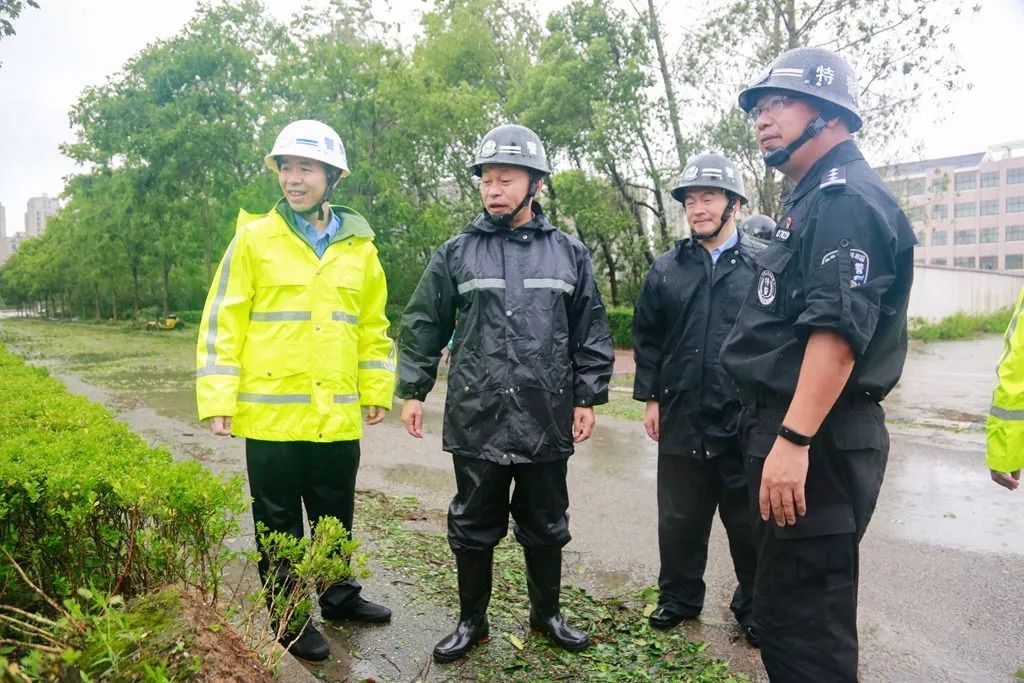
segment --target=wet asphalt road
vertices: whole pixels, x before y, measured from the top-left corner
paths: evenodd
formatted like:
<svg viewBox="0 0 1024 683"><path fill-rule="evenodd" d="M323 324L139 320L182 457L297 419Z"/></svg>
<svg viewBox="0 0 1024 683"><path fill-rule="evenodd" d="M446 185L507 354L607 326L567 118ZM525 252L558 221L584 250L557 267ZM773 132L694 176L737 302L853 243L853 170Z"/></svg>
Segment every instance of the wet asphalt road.
<svg viewBox="0 0 1024 683"><path fill-rule="evenodd" d="M1024 492L1008 492L990 482L984 463L984 423L1002 344L998 336L970 342L939 342L912 348L902 382L886 403L892 442L887 473L876 513L862 546L860 603L861 675L864 681L1009 681L1024 664ZM655 487L656 449L638 423L602 418L591 441L581 446L571 461L569 479L573 541L569 544L566 575L603 593L655 584L658 570ZM444 509L454 488L449 457L440 452L440 396L430 396L427 403L427 434L421 442L403 435L394 414L387 425L365 437L360 486L419 496L428 506ZM711 542L705 622L687 625L693 638L710 641L712 654L729 659L734 668L756 678L763 676L756 654L736 639L727 605L735 583L721 523L716 521ZM573 572L573 565L584 565L586 573Z"/></svg>
<svg viewBox="0 0 1024 683"><path fill-rule="evenodd" d="M863 681L1010 681L1024 665L1024 491L1009 493L989 481L984 464L983 422L994 380L994 367L1002 348L998 336L976 341L936 343L913 347L902 383L886 403L892 437L889 465L878 507L862 546L860 603L861 675ZM566 580L583 584L604 595L655 584L658 570L655 492L656 450L638 423L601 417L595 435L569 463L572 541L567 548ZM389 602L397 614L393 626L330 633L337 651L352 650L329 676L409 681L421 667L431 644L444 634L450 617L426 606L384 572L367 582L367 596ZM440 412L444 397L438 390L427 400L427 436L419 441L405 435L394 410L384 425L366 430L358 486L419 498L426 507L444 511L455 486L449 457L440 450ZM182 405L149 405L144 400L93 387L63 375L72 390L109 405L139 433L181 455L191 453L219 472L244 472L241 439L216 439L180 417L191 410ZM727 607L734 583L723 528L715 521L707 574L708 593L703 620L683 625L692 638L710 642L710 654L729 660L733 669L763 680L758 655L739 640ZM281 680L311 680L300 667L288 665Z"/></svg>

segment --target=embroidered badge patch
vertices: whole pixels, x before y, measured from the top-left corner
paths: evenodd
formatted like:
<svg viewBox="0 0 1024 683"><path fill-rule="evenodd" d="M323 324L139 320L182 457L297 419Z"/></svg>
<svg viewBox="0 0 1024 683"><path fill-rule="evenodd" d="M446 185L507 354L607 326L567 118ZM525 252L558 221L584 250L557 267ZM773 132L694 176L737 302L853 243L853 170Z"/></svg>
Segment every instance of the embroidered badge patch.
<svg viewBox="0 0 1024 683"><path fill-rule="evenodd" d="M869 273L870 259L866 252L860 249L850 249L850 256L852 263L853 272L850 284L850 288L856 288L866 283ZM838 254L838 250L834 250L827 253L822 257L821 264L823 266L836 258Z"/></svg>
<svg viewBox="0 0 1024 683"><path fill-rule="evenodd" d="M851 288L861 286L867 281L870 261L869 257L863 250L857 249L850 249L850 255L852 260L853 270L853 276L850 284Z"/></svg>
<svg viewBox="0 0 1024 683"><path fill-rule="evenodd" d="M769 305L774 302L777 292L777 284L774 272L763 270L760 275L757 286L757 293L759 301L763 305Z"/></svg>

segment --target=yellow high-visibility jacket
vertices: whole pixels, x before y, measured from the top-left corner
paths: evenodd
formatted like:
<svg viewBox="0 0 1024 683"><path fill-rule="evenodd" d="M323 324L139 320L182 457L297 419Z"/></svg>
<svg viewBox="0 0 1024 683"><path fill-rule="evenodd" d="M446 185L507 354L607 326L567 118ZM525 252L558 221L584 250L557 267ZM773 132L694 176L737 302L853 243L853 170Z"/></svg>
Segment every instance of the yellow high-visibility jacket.
<svg viewBox="0 0 1024 683"><path fill-rule="evenodd" d="M200 420L215 416L232 416L233 435L271 441L306 441L323 442L360 439L362 433L361 406L391 407L395 377L394 346L387 335L386 280L373 243L373 232L364 218L347 207L332 207L342 224L321 259L294 227L294 214L282 199L273 210L261 216L240 212L235 235L220 264L208 294L199 331L197 350L197 401Z"/></svg>
<svg viewBox="0 0 1024 683"><path fill-rule="evenodd" d="M1004 352L997 369L998 383L993 393L992 405L987 420L987 464L990 469L1001 472L1013 472L1024 468L1024 322L1020 319L1024 306L1024 291L1022 291L1013 316L1005 335Z"/></svg>

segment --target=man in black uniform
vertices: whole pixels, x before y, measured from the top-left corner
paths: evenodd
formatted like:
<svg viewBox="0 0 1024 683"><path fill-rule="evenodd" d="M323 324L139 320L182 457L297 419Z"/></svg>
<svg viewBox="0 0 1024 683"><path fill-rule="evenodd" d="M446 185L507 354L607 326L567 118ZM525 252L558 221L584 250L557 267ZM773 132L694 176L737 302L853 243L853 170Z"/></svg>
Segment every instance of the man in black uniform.
<svg viewBox="0 0 1024 683"><path fill-rule="evenodd" d="M448 510L448 539L457 561L460 607L460 624L433 649L437 661L454 661L488 635L487 608L490 596L493 549L507 533L509 512L515 520L515 536L524 548L532 628L546 633L557 645L574 652L590 644L587 634L566 624L559 607L562 547L570 540L568 525L567 461L577 443L587 440L595 424L593 406L606 402L614 357L606 313L595 284L589 252L579 241L551 226L534 197L550 172L542 143L533 131L516 124L491 129L483 138L471 168L479 178L484 212L435 252L405 310L399 336L400 364L397 394L405 400L401 418L411 436L422 437L422 402L434 384L441 351L453 334L443 428L443 449L453 454L457 491Z"/></svg>
<svg viewBox="0 0 1024 683"><path fill-rule="evenodd" d="M907 349L907 309L912 280L915 237L896 200L865 160L849 135L861 128L855 76L842 57L823 49L797 48L779 56L759 81L739 94L739 105L750 114L766 164L782 171L796 186L783 200L786 210L767 248L758 258L758 274L722 352L722 362L739 387L744 407L743 430L751 491L761 516L755 534L759 552L753 609L765 666L774 681L856 681L858 652L856 619L859 542L867 527L880 490L890 444L880 403L900 378Z"/></svg>
<svg viewBox="0 0 1024 683"><path fill-rule="evenodd" d="M718 154L701 154L689 160L671 196L683 203L692 235L658 258L645 281L634 310L634 343L636 366L633 399L646 402L645 430L658 444L658 492L660 568L658 606L648 619L655 628L669 628L702 612L705 594L704 580L710 531L717 506L726 531L738 583L730 607L752 645L756 642L751 616L755 562L746 474L738 436L740 405L735 386L719 364L721 345L732 326L755 273L754 257L764 246L737 231L735 212L747 201L740 172L731 161Z"/></svg>

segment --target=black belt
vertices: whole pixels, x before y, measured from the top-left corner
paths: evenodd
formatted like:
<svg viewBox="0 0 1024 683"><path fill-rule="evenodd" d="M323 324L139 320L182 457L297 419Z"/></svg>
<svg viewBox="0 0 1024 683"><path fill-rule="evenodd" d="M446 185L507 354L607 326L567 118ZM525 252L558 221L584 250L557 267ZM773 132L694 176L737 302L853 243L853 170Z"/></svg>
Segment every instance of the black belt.
<svg viewBox="0 0 1024 683"><path fill-rule="evenodd" d="M741 390L739 395L744 408L765 409L787 409L792 401L792 397L768 392L745 391ZM854 392L840 395L834 404L835 407L850 407L860 405L876 404L880 401L867 392Z"/></svg>

